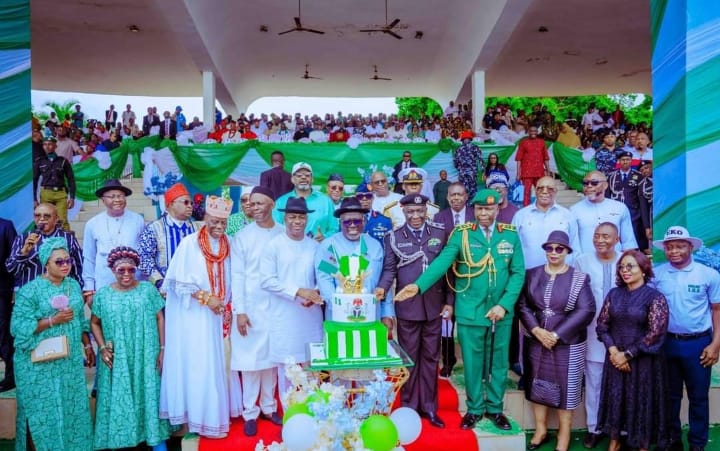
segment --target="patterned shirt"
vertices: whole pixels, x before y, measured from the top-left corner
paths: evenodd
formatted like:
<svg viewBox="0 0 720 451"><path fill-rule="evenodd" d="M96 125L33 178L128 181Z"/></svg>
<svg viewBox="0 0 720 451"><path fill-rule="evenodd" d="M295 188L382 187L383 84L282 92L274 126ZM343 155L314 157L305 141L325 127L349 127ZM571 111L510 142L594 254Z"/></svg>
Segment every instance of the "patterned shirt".
<svg viewBox="0 0 720 451"><path fill-rule="evenodd" d="M595 155L596 165L596 169L601 172L608 176L615 170L616 162L617 162L616 158L615 151L606 148L606 147L602 147L596 151Z"/></svg>
<svg viewBox="0 0 720 451"><path fill-rule="evenodd" d="M69 275L83 286L83 281L80 275L82 274L83 254L75 235L57 227L54 231L48 235L41 234L39 239L35 246L31 249L27 255L22 255L21 250L27 238L34 231L27 232L17 236L13 242L11 252L9 257L6 261L6 265L8 272L14 276L16 289L21 287L43 274L44 268L39 259L38 254L39 247L45 239L53 237L62 237L66 239L68 245L69 253L72 262Z"/></svg>
<svg viewBox="0 0 720 451"><path fill-rule="evenodd" d="M458 172L465 173L469 173L473 174L479 172L484 172L484 165L482 157L482 150L471 142L464 144L457 149L454 158L454 165Z"/></svg>
<svg viewBox="0 0 720 451"><path fill-rule="evenodd" d="M170 260L174 254L181 240L186 236L195 232L195 224L190 220L182 223L173 220L165 213L159 219L148 224L141 233L138 248L141 259L139 269L148 279L157 286L161 283L165 276Z"/></svg>

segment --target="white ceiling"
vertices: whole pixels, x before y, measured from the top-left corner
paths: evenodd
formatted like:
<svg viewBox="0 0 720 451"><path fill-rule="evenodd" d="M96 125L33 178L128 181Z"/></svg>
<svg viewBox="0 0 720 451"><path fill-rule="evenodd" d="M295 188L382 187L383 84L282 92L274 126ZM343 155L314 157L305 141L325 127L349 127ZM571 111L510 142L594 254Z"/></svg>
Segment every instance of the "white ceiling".
<svg viewBox="0 0 720 451"><path fill-rule="evenodd" d="M385 25L384 0L304 0L302 7L302 25L327 32L323 35L295 32L280 36L276 33L292 28L298 5L296 0L66 0L59 2L32 0L32 76L34 89L154 96L202 96L201 70L215 72L217 97L227 112L243 110L255 99L267 96L327 96L334 97L429 96L444 104L451 99L466 100L471 95L469 77L473 70L486 70L486 95L524 95L541 96L628 92L650 92L650 47L649 0L420 0L388 0L388 20L401 19L396 29L402 41L380 33L367 35L358 29ZM310 74L323 80L302 80L305 64L310 65ZM378 65L378 74L393 81L372 81L373 65ZM129 32L128 25L138 25L140 32ZM549 28L547 33L538 33L540 25ZM422 39L413 38L418 30L424 34ZM268 26L268 33L260 32L260 25Z"/></svg>

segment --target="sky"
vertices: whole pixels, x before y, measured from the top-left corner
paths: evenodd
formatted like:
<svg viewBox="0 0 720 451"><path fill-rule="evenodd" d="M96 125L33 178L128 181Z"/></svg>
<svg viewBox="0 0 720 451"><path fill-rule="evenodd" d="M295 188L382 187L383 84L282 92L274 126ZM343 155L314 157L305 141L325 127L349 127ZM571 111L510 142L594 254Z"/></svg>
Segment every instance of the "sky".
<svg viewBox="0 0 720 451"><path fill-rule="evenodd" d="M104 112L110 104L114 104L117 111L124 111L127 104L132 105L132 110L140 117L144 115L148 106L157 106L160 113L166 110L173 112L177 105L181 105L186 118L190 120L197 115L202 121L202 97L159 97L127 96L32 90L31 95L31 101L34 108L41 111L45 102L50 101L61 103L74 99L79 101L88 118L104 118ZM370 113L376 114L380 112L389 114L397 112L394 98L355 98L268 97L259 99L251 104L246 113L283 113L293 114L297 112L306 115L331 113L335 114L341 110L343 114L356 113L366 115Z"/></svg>

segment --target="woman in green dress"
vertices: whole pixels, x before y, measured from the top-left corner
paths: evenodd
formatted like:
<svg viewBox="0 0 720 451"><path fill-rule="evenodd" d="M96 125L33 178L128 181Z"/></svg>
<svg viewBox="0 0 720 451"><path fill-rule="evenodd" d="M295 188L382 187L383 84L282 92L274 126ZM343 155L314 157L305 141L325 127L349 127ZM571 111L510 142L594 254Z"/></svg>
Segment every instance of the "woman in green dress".
<svg viewBox="0 0 720 451"><path fill-rule="evenodd" d="M43 275L23 286L17 293L11 320L11 333L16 341L14 359L17 390L16 450L55 450L76 451L92 449L92 429L88 393L83 367L83 358L90 365L94 365L94 355L87 332L87 323L84 319L81 288L77 281L68 276L72 263L65 238L56 237L44 240L38 250L39 259L45 270ZM43 362L32 362L31 353L42 340L65 335L69 351L66 357Z"/></svg>
<svg viewBox="0 0 720 451"><path fill-rule="evenodd" d="M165 441L169 435L169 423L159 418L160 373L164 346L164 317L162 311L164 301L154 285L148 282L139 282L135 277L140 258L136 250L123 246L111 250L108 256L108 264L116 278L116 282L99 290L96 294L92 308L91 326L100 350L98 369L97 400L94 448L98 449L134 447L144 442L156 449L165 449Z"/></svg>

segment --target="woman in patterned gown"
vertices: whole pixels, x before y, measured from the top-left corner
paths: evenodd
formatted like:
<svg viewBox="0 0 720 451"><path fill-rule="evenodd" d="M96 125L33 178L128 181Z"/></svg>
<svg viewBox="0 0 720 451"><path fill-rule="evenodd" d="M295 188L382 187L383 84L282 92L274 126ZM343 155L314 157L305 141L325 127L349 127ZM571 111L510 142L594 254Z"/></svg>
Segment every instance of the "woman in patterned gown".
<svg viewBox="0 0 720 451"><path fill-rule="evenodd" d="M587 327L593 320L596 308L588 276L565 263L566 256L572 252L567 234L562 231L552 231L542 246L546 253L547 264L527 270L524 288L518 300L517 310L525 332L523 349L526 398L532 403L536 429L527 449L535 450L550 439L547 430L547 419L548 407L557 408L559 426L556 450L566 451L569 446L573 411L581 402L582 384L585 362ZM532 390L537 380L556 385L553 402L541 401Z"/></svg>
<svg viewBox="0 0 720 451"><path fill-rule="evenodd" d="M44 240L38 251L39 260L45 267L45 273L22 287L17 293L11 321L11 333L15 340L14 364L17 389L16 450L79 451L92 449L92 429L87 389L83 367L83 356L88 365L94 365L94 354L86 331L87 325L83 315L83 301L80 284L69 276L72 262L68 252L67 241L63 238L56 237ZM30 354L42 340L63 335L67 338L69 356L50 361L33 363Z"/></svg>
<svg viewBox="0 0 720 451"><path fill-rule="evenodd" d="M646 284L653 276L652 264L645 254L636 250L630 250L623 253L617 266L617 286L608 293L597 321L597 335L608 351L604 364L598 421L598 429L609 435L611 440L608 450L613 451L621 449L621 432L628 433L624 438L627 445L634 449L647 450L653 442L663 447L667 438L665 425L666 413L664 397L667 389L665 361L662 350L666 335L669 313L666 298L659 292Z"/></svg>
<svg viewBox="0 0 720 451"><path fill-rule="evenodd" d="M144 442L156 449L165 449L165 441L169 435L169 422L159 419L160 375L164 345L164 317L162 311L164 302L157 289L149 282L136 280L135 275L141 259L136 251L129 247L122 246L109 251L107 262L116 278L116 282L100 289L96 294L92 308L91 327L100 349L100 363L98 367L97 400L94 449L112 449L134 447Z"/></svg>

